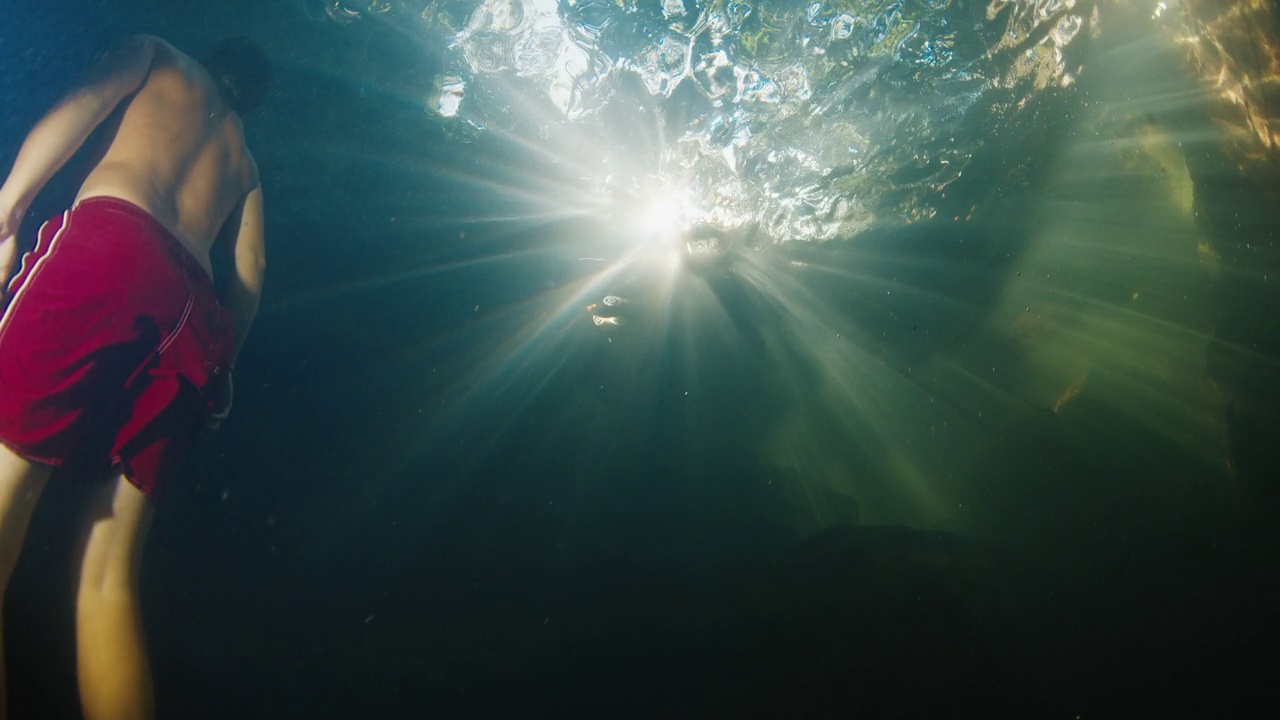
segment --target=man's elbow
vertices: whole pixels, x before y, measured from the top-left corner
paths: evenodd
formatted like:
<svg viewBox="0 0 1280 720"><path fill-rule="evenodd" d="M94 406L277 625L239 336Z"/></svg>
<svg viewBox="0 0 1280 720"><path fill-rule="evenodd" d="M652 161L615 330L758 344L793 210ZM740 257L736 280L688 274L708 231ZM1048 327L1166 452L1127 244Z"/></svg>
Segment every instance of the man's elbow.
<svg viewBox="0 0 1280 720"><path fill-rule="evenodd" d="M237 260L237 269L241 279L246 288L255 293L259 293L265 277L267 264L265 252L241 253Z"/></svg>

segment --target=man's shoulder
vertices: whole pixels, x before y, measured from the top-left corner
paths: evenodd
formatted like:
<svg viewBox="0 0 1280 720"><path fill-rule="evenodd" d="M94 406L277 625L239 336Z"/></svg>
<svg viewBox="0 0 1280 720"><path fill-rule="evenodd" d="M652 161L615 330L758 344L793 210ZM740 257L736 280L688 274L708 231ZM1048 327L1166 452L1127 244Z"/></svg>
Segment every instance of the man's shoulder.
<svg viewBox="0 0 1280 720"><path fill-rule="evenodd" d="M145 76L146 72L157 64L173 63L182 54L166 41L156 36L147 34L138 34L124 37L103 53L100 57L97 65L90 75L91 79L119 74L133 74L142 73L139 82Z"/></svg>
<svg viewBox="0 0 1280 720"><path fill-rule="evenodd" d="M150 56L163 52L176 52L173 46L158 36L147 34L136 34L123 37L103 52L102 57L106 58L144 54Z"/></svg>
<svg viewBox="0 0 1280 720"><path fill-rule="evenodd" d="M199 66L197 61L166 40L158 36L149 34L135 34L123 38L117 45L113 52L129 54L139 54L149 56L152 64L189 66Z"/></svg>
<svg viewBox="0 0 1280 720"><path fill-rule="evenodd" d="M126 46L138 46L177 52L176 48L172 44L156 35L142 33L126 36L120 43Z"/></svg>

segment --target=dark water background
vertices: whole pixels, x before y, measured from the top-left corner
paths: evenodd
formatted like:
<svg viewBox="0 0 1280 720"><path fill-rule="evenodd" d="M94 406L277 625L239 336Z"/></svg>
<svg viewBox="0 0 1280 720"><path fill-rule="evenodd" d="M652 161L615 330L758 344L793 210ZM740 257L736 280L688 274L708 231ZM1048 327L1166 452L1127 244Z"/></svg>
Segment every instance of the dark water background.
<svg viewBox="0 0 1280 720"><path fill-rule="evenodd" d="M262 310L238 369L234 419L194 451L187 478L158 497L142 585L161 718L659 717L1141 717L1177 711L1229 716L1267 696L1276 665L1276 293L1260 276L1276 270L1273 173L1242 171L1207 142L1185 156L1196 199L1194 228L1212 240L1223 265L1251 271L1212 280L1144 245L1104 259L1149 255L1159 305L1145 312L1202 339L1192 397L1210 385L1227 397L1201 419L1223 435L1218 456L1162 425L1122 375L1088 381L1060 412L996 376L977 400L937 391L938 375L892 405L848 422L813 356L778 345L791 314L730 276L680 276L671 314L637 312L628 332L600 334L585 315L557 316L554 290L591 275L573 222L475 221L528 214L527 200L463 178L557 177L567 170L495 135L460 144L396 88L419 84L438 70L416 41L380 26L317 23L301 3L22 2L8 4L0 37L0 156L8 166L23 134L101 48L126 32L153 32L192 52L224 33L249 33L276 59L277 93L246 127L266 187L270 269ZM1089 107L1044 99L1031 130L978 158L971 192L983 209L972 223L887 228L847 242L787 250L787 260L863 271L864 284L828 273L798 276L831 312L825 321L879 339L875 356L896 370L946 356L967 367L1032 365L1031 358L988 328L1023 269L1046 260L1029 239L1056 216L1067 233L1146 237L1140 205L1160 193L1067 142ZM78 494L71 479L48 489L7 601L5 629L14 717L76 717L69 582ZM890 434L944 481L948 513L920 511L877 433ZM811 482L808 466L761 460L788 416L840 478ZM911 421L936 399L970 418L963 432L936 446ZM75 166L46 191L32 217L55 213L75 191ZM911 275L932 300L884 298L866 287ZM699 296L717 299L731 332L716 332L691 309ZM1172 129L1208 126L1201 109L1178 106L1157 120ZM1098 96L1126 80L1111 70L1079 78ZM1110 300L1077 264L1080 303ZM1030 220L1026 207L1068 197L1075 206ZM633 301L655 293L640 276L616 282ZM1113 355L1161 337L1105 338ZM535 327L546 352L508 347ZM1075 345L1087 345L1097 325L1081 324ZM1029 148L1027 137L1064 140Z"/></svg>

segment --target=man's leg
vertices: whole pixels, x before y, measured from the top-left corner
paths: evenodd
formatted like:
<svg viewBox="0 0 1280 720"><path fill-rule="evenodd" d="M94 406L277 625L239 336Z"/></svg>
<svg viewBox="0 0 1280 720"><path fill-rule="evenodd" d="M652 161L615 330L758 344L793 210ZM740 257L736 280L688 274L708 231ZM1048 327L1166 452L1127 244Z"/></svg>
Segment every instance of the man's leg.
<svg viewBox="0 0 1280 720"><path fill-rule="evenodd" d="M6 446L0 443L0 720L5 717L6 703L2 623L4 594L20 553L35 505L52 471L50 466L28 461L17 455Z"/></svg>
<svg viewBox="0 0 1280 720"><path fill-rule="evenodd" d="M152 515L147 497L121 475L98 491L89 519L90 524L81 567L77 596L77 664L81 702L86 720L147 719L154 715L154 696L149 663L144 644L138 597L138 572L146 533Z"/></svg>

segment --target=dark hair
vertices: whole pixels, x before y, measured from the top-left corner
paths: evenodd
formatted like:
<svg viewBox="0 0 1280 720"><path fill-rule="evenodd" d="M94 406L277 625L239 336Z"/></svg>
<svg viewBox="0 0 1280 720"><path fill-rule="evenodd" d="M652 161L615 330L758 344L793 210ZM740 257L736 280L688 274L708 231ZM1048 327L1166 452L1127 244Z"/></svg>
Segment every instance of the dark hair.
<svg viewBox="0 0 1280 720"><path fill-rule="evenodd" d="M233 36L222 39L206 52L200 61L213 78L223 99L238 113L243 115L261 105L265 99L272 80L272 66L265 52L257 43L243 36Z"/></svg>

